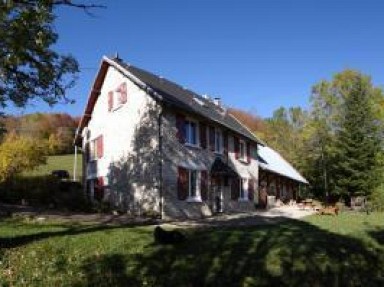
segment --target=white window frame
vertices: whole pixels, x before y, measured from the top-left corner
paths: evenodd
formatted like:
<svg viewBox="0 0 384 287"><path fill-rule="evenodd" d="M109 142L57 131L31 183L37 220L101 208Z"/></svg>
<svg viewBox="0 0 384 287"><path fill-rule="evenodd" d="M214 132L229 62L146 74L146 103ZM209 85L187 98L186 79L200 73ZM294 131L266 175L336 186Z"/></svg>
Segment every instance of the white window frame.
<svg viewBox="0 0 384 287"><path fill-rule="evenodd" d="M98 138L95 138L89 141L89 152L90 154L89 161L94 161L98 159L97 154L97 144L96 142Z"/></svg>
<svg viewBox="0 0 384 287"><path fill-rule="evenodd" d="M248 201L248 195L249 179L247 178L240 178L239 185L239 201Z"/></svg>
<svg viewBox="0 0 384 287"><path fill-rule="evenodd" d="M189 146L198 147L199 147L200 140L199 129L199 125L197 121L190 119L187 118L184 122L185 136L185 144ZM192 134L191 124L192 123L195 125L196 143L189 142L192 137Z"/></svg>
<svg viewBox="0 0 384 287"><path fill-rule="evenodd" d="M202 202L201 195L200 184L201 186L201 171L198 170L188 169L188 194L187 201L190 202ZM196 174L196 179L195 185L196 183L196 188L195 195L192 195L192 173L195 172Z"/></svg>
<svg viewBox="0 0 384 287"><path fill-rule="evenodd" d="M215 145L214 152L220 154L224 153L223 152L223 144L224 146L223 139L223 133L221 129L217 128L215 128Z"/></svg>

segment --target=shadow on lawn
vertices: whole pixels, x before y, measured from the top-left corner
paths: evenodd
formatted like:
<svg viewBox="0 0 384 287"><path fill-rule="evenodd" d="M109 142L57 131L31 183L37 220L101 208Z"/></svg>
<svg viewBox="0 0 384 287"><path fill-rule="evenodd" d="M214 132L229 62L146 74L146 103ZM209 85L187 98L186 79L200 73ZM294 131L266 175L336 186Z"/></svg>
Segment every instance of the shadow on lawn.
<svg viewBox="0 0 384 287"><path fill-rule="evenodd" d="M99 224L101 225L92 225L70 224L52 224L48 225L42 225L43 227L52 228L64 228L63 230L53 231L42 231L35 233L10 237L0 237L0 249L5 249L14 248L29 244L38 241L54 237L67 236L71 236L89 233L103 231L125 228L131 228L139 226L136 224L112 225ZM20 224L20 228L29 228L24 224ZM146 224L140 224L140 226L145 225L152 225L153 223L149 222ZM34 228L33 224L31 227Z"/></svg>
<svg viewBox="0 0 384 287"><path fill-rule="evenodd" d="M87 274L88 284L108 286L106 278L116 286L186 286L384 286L384 253L382 247L374 246L354 238L338 235L325 231L305 222L291 220L279 225L270 225L254 227L211 229L206 229L190 231L187 242L173 246L148 245L142 253L133 255L125 255L119 254L114 257L109 256L91 259L85 262L83 269Z"/></svg>

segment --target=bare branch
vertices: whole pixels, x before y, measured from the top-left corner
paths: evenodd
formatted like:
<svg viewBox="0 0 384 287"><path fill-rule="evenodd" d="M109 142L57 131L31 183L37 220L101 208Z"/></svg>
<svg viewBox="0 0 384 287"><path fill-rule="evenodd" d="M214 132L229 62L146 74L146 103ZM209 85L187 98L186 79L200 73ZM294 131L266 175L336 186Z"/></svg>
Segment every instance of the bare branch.
<svg viewBox="0 0 384 287"><path fill-rule="evenodd" d="M52 0L52 5L63 5L72 7L77 8L83 9L85 13L89 15L90 16L94 16L94 14L89 10L96 8L100 9L104 9L107 7L104 5L93 4L75 3L71 0Z"/></svg>

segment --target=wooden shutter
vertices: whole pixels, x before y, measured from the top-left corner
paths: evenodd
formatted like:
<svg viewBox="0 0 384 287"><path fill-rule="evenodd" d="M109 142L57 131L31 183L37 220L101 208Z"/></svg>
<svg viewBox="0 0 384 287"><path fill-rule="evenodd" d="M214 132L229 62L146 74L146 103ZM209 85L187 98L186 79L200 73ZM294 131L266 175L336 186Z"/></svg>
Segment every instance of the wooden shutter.
<svg viewBox="0 0 384 287"><path fill-rule="evenodd" d="M109 91L111 92L108 92L108 111L112 111L113 107L113 91Z"/></svg>
<svg viewBox="0 0 384 287"><path fill-rule="evenodd" d="M233 178L232 180L231 187L231 199L234 200L238 200L240 195L240 192L239 187L240 189L239 180L241 179L237 178Z"/></svg>
<svg viewBox="0 0 384 287"><path fill-rule="evenodd" d="M213 151L215 150L215 128L213 127L209 127L209 140L210 150Z"/></svg>
<svg viewBox="0 0 384 287"><path fill-rule="evenodd" d="M201 196L202 200L205 201L208 199L208 172L206 170L202 170L204 171L201 171L201 184L200 188Z"/></svg>
<svg viewBox="0 0 384 287"><path fill-rule="evenodd" d="M253 179L249 179L248 182L248 199L251 201L255 200L254 199L254 181Z"/></svg>
<svg viewBox="0 0 384 287"><path fill-rule="evenodd" d="M104 148L103 145L103 137L102 135L100 136L96 139L97 151L97 157L99 158L103 157Z"/></svg>
<svg viewBox="0 0 384 287"><path fill-rule="evenodd" d="M126 82L124 82L119 86L120 98L120 102L121 104L125 104L127 101L127 86Z"/></svg>
<svg viewBox="0 0 384 287"><path fill-rule="evenodd" d="M189 191L189 185L188 170L182 167L178 167L178 186L177 195L179 200L183 200L187 199Z"/></svg>
<svg viewBox="0 0 384 287"><path fill-rule="evenodd" d="M207 146L207 142L206 125L204 123L200 123L199 125L200 129L200 145L204 150Z"/></svg>
<svg viewBox="0 0 384 287"><path fill-rule="evenodd" d="M224 151L224 155L228 156L228 138L229 136L227 131L226 130L223 134L223 139Z"/></svg>
<svg viewBox="0 0 384 287"><path fill-rule="evenodd" d="M104 178L102 177L98 177L95 183L94 190L94 197L95 199L100 201L103 200L104 196Z"/></svg>
<svg viewBox="0 0 384 287"><path fill-rule="evenodd" d="M239 138L235 136L234 139L234 144L235 158L238 159L239 159L240 155L239 153L240 151L239 152L240 146L240 142Z"/></svg>
<svg viewBox="0 0 384 287"><path fill-rule="evenodd" d="M176 123L177 133L177 137L180 143L185 143L186 136L185 131L185 118L183 115L177 114L176 117Z"/></svg>
<svg viewBox="0 0 384 287"><path fill-rule="evenodd" d="M251 162L251 146L250 142L247 142L246 146L247 152L247 163L250 164Z"/></svg>

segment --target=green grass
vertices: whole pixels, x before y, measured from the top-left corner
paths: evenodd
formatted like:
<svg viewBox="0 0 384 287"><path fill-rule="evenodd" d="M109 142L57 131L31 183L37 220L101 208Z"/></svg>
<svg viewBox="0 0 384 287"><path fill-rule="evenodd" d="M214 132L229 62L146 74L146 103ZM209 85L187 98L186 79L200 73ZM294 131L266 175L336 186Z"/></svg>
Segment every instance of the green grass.
<svg viewBox="0 0 384 287"><path fill-rule="evenodd" d="M57 223L38 224L21 221L0 221L1 268L0 273L1 285L16 286L384 286L384 213L369 214L344 213L337 217L327 216L311 216L302 221L290 220L280 224L252 227L192 230L186 230L188 239L185 243L173 246L161 246L153 243L153 227L104 226L92 225L68 225Z"/></svg>
<svg viewBox="0 0 384 287"><path fill-rule="evenodd" d="M25 175L30 176L39 176L51 174L52 169L53 170L60 170L58 169L64 170L62 169L66 170L70 173L71 179L73 176L73 172L74 160L75 156L73 154L69 154L67 155L63 155L49 156L47 159L47 163L38 167L34 170L25 174ZM81 177L82 175L82 155L78 153L77 164L77 177Z"/></svg>

